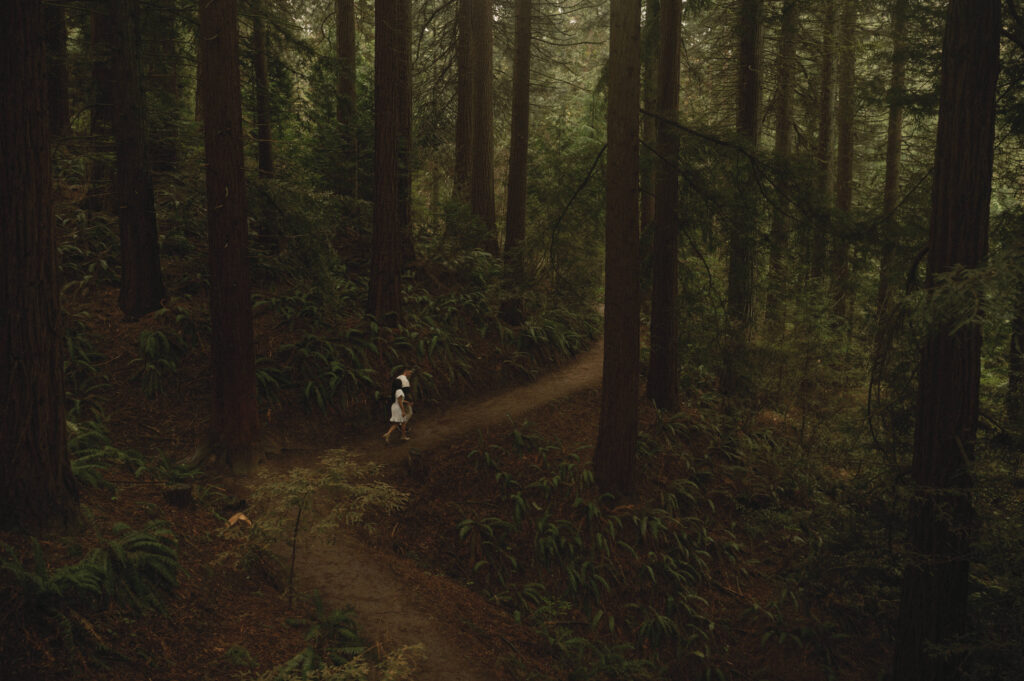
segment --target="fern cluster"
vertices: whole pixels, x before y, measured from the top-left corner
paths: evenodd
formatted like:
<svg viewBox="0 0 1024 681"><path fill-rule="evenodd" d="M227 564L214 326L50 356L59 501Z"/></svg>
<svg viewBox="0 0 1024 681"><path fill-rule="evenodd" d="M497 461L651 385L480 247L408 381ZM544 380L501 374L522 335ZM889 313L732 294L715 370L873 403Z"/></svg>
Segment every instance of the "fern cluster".
<svg viewBox="0 0 1024 681"><path fill-rule="evenodd" d="M98 608L113 601L139 612L162 609L162 595L176 587L178 566L177 539L165 524L154 521L141 530L134 530L120 522L112 528L116 536L103 546L95 548L78 562L50 570L45 563L39 543L33 539L33 563L27 566L22 563L11 548L5 545L0 567L13 578L17 593L26 610L51 616L68 604L83 603Z"/></svg>
<svg viewBox="0 0 1024 681"><path fill-rule="evenodd" d="M67 651L81 654L81 649L109 651L111 646L97 626L90 621L88 613L116 604L136 614L152 610L162 611L163 597L177 586L178 560L176 538L164 524L154 522L139 531L122 524L114 526L115 537L102 546L93 549L77 562L51 569L47 566L40 544L33 539L31 560L25 564L10 546L0 543L0 600L7 604L6 617L9 623L18 622L27 636L57 637ZM13 649L0 636L0 649L7 658L4 663L15 669L26 663L28 652L20 638L13 639Z"/></svg>

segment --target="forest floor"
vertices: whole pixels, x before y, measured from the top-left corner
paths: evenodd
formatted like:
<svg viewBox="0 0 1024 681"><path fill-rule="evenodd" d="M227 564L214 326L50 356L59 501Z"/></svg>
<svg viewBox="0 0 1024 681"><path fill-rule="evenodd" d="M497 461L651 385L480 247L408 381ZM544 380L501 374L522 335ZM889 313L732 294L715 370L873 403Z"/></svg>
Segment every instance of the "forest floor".
<svg viewBox="0 0 1024 681"><path fill-rule="evenodd" d="M267 454L257 477L205 476L191 482L197 503L180 507L167 502L167 481L140 475L128 464L104 475L113 487L82 487L82 501L87 527L79 536L41 539L40 544L53 565L73 562L114 535L117 522L139 529L154 520L166 523L177 538L178 586L166 595L163 611L132 612L112 604L98 608L73 606L64 625L34 626L11 617L16 610L0 601L0 660L0 679L159 681L254 679L317 644L333 611L348 608L371 660L396 653L416 662L412 678L422 681L564 679L571 676L549 640L488 597L456 528L462 519L496 512L494 474L481 475L469 455L526 433L537 442L557 442L562 453L578 452L584 468L597 435L603 348L601 342L524 385L477 378L473 395L447 395L442 403L418 400L408 442L383 443L384 420L365 413L318 412L280 406L263 415ZM782 574L801 562L807 548L791 537L793 525L739 534L764 497L762 477L774 464L768 459L754 469L718 468L706 437L699 429L674 440L690 460L706 462L701 492L718 507L709 529L724 545L733 527L744 549L728 561L713 560L710 580L700 591L710 621L717 624L718 667L733 680L812 681L829 677L850 681L877 679L888 656L885 626L869 613L849 612L834 630L818 625L817 604L785 602ZM203 365L187 366L168 388L149 399L141 394L132 360L139 331L154 321L144 320L127 325L101 312L115 308L112 291L90 299L92 332L107 339L103 371L108 390L104 416L113 444L151 461L188 459L202 438L208 399ZM380 465L375 479L409 496L403 512L375 517L376 530L335 521L328 534L302 530L295 545L294 598L288 591L289 534L272 546L285 567L260 559L260 540L240 525L227 529L224 521L241 507L258 529L265 520L258 495L340 457L364 465ZM767 495L787 494L784 505L805 506L805 496L778 471L782 484ZM29 564L32 551L27 537L0 535ZM765 638L782 616L788 631L808 631L804 638ZM658 416L645 402L641 407L641 425L650 433ZM659 480L638 493L637 507L647 495L657 496ZM331 507L310 506L303 527ZM772 623L756 618L763 605L775 608ZM551 624L576 627L575 616ZM630 598L609 593L608 602ZM841 592L844 602L858 595Z"/></svg>
<svg viewBox="0 0 1024 681"><path fill-rule="evenodd" d="M519 656L532 645L527 630L465 586L439 575L422 572L413 561L396 556L393 552L371 546L341 527L329 535L309 538L298 547L294 578L298 589L318 592L329 607L351 606L360 632L367 640L388 650L422 644L415 678L422 681L481 681L504 678L498 660L513 653ZM416 466L429 466L433 451L466 436L485 436L490 428L505 430L537 410L559 411L559 401L601 386L603 342L599 341L575 360L531 383L492 395L482 395L466 403L457 403L441 410L428 407L418 410L409 425L410 441L402 442L396 430L389 445L381 440L384 425L358 440L340 444L355 461L379 463L398 468L389 477L408 471L411 452ZM315 465L324 451L291 449L267 464L269 469L282 476L300 466ZM254 481L242 479L227 487L233 495L246 498ZM258 484L274 483L274 472L260 477ZM584 423L579 434L588 434ZM542 668L540 659L533 663Z"/></svg>

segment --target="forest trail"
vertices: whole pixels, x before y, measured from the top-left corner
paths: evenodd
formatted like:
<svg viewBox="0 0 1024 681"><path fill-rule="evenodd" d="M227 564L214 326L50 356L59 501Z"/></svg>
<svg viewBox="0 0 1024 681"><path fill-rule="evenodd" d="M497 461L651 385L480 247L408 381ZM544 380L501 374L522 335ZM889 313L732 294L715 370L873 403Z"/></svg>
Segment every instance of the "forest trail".
<svg viewBox="0 0 1024 681"><path fill-rule="evenodd" d="M464 597L449 599L453 587L450 582L440 587L443 577L424 574L409 561L370 547L343 529L328 541L310 538L299 546L294 580L300 592L319 591L328 609L351 606L362 637L371 644L380 643L387 650L420 643L425 647L414 677L419 681L489 681L504 677L499 667L500 658L514 652L514 646L490 651L474 634L465 609L484 602L466 587ZM481 400L455 405L436 415L424 408L411 422L411 441L402 442L393 434L393 444L385 445L381 437L386 424L374 435L348 448L356 460L389 464L403 463L413 449L424 452L458 436L517 418L531 410L586 389L600 388L604 345L599 339L590 349L565 366L530 383Z"/></svg>

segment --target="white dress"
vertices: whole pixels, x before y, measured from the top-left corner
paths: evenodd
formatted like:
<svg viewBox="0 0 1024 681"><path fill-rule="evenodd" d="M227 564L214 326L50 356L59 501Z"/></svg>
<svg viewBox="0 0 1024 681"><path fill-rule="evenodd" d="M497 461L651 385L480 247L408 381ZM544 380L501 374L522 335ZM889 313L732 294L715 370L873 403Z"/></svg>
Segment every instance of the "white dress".
<svg viewBox="0 0 1024 681"><path fill-rule="evenodd" d="M395 423L403 423L407 421L407 417L403 412L402 408L398 401L400 396L404 399L404 393L401 389L397 389L394 396L394 400L391 406L391 415L390 422Z"/></svg>

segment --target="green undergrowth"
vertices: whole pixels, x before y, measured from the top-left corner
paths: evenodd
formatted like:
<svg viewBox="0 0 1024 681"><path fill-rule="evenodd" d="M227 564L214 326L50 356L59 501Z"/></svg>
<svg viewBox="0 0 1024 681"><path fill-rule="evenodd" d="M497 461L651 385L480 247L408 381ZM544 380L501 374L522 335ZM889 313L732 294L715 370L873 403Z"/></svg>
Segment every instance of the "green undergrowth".
<svg viewBox="0 0 1024 681"><path fill-rule="evenodd" d="M480 250L460 250L429 239L419 246L422 258L403 275L402 316L398 326L386 327L364 313L368 284L366 255L355 247L364 241L370 227L364 210L331 196L312 195L289 212L290 234L273 238L253 234L252 255L257 387L263 412L296 405L313 414L344 414L361 419L376 419L390 379L399 367L416 367L418 399L443 400L472 392L485 374L487 385L531 379L543 368L570 358L587 347L600 334L600 316L591 305L566 306L539 285L522 291L526 322L510 327L498 313L507 294L500 260ZM188 245L199 241L204 233L196 215L176 209L173 214L182 222L168 224L162 236L166 265L180 271L168 280L168 292L162 307L126 329L136 338L128 357L132 379L147 399L173 395L208 365L210 327L205 264ZM65 282L65 306L75 310L68 348L90 365L82 340L102 323L101 315L83 311L97 290L117 288L117 260L117 253L109 248L110 220L102 214L62 207L62 272ZM283 209L286 195L255 206L264 213L253 218L259 227ZM343 217L342 225L331 229L332 214ZM81 374L74 383L91 378Z"/></svg>
<svg viewBox="0 0 1024 681"><path fill-rule="evenodd" d="M423 654L423 644L400 647L386 652L376 646L368 646L360 636L351 609L327 611L323 602L318 595L313 595L309 616L289 619L288 626L305 629L306 647L290 659L268 671L251 678L257 681L402 681L415 679L417 664ZM240 666L255 666L250 663L251 657L242 655Z"/></svg>
<svg viewBox="0 0 1024 681"><path fill-rule="evenodd" d="M633 496L615 503L596 489L585 448L566 446L530 423L516 426L509 433L430 461L425 481L406 481L412 496L394 540L396 550L479 591L531 629L571 679L742 679L872 678L883 670L899 597L899 530L893 526L894 510L883 478L867 467L843 467L802 450L799 424L769 418L725 416L715 400L690 405L672 418L647 410L639 450L640 487ZM519 678L541 678L509 659L509 669ZM446 528L428 536L426 528Z"/></svg>
<svg viewBox="0 0 1024 681"><path fill-rule="evenodd" d="M482 592L494 603L506 609L516 620L531 627L545 643L546 651L578 679L653 679L682 674L686 678L716 678L716 624L710 619L706 595L716 565L733 563L741 548L733 535L713 520L717 507L714 496L701 489L708 463L678 454L654 455L661 447L656 436L645 438L644 465L658 481L631 499L617 503L600 493L581 449L569 449L538 434L525 424L500 440L466 452L464 460L436 474L446 481L428 482L407 511L399 549L429 561L437 547L414 535L422 523L450 524L436 539L444 547L443 570ZM448 476L458 476L459 484L454 486Z"/></svg>

